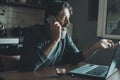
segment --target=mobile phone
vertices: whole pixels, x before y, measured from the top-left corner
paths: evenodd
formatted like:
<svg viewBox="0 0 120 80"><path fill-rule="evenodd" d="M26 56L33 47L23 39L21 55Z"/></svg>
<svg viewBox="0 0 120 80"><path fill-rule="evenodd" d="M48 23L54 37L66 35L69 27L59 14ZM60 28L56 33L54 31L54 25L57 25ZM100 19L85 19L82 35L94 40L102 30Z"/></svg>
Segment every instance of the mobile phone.
<svg viewBox="0 0 120 80"><path fill-rule="evenodd" d="M56 21L56 17L52 15L47 18L47 22L50 24L52 22Z"/></svg>

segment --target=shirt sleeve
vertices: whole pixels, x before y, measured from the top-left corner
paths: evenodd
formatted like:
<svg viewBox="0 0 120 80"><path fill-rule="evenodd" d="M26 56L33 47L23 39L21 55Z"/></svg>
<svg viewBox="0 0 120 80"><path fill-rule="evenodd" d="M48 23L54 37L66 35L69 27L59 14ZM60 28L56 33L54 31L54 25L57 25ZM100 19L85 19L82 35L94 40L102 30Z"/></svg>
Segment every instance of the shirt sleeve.
<svg viewBox="0 0 120 80"><path fill-rule="evenodd" d="M25 35L23 43L23 53L21 55L19 69L21 71L34 71L43 65L47 59L47 58L44 53L42 49L43 45L44 44L40 41L42 41L43 37L43 35L38 33L38 30L36 29L34 30L29 30L27 34ZM41 44L40 43L38 47L38 42L41 42Z"/></svg>
<svg viewBox="0 0 120 80"><path fill-rule="evenodd" d="M65 58L66 56L66 62L68 62L69 64L69 62L73 64L79 63L80 62L84 60L83 53L81 50L79 50L73 42L70 35L68 33L67 36L67 42L66 53Z"/></svg>

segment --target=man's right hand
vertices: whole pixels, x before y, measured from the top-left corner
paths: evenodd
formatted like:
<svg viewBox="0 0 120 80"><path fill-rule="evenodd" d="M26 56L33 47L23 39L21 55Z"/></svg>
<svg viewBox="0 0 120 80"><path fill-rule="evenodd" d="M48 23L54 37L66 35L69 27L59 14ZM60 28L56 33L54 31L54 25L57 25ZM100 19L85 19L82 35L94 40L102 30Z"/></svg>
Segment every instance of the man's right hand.
<svg viewBox="0 0 120 80"><path fill-rule="evenodd" d="M55 42L53 41L59 42L59 41L61 37L61 28L62 28L60 24L58 24L60 23L56 21L50 24L50 36L52 41Z"/></svg>
<svg viewBox="0 0 120 80"><path fill-rule="evenodd" d="M60 41L61 35L61 24L60 26L59 22L56 21L50 24L50 36L51 40L49 44L46 45L46 48L44 48L44 52L47 57L49 58L50 54L51 55L54 50L54 49L59 41Z"/></svg>

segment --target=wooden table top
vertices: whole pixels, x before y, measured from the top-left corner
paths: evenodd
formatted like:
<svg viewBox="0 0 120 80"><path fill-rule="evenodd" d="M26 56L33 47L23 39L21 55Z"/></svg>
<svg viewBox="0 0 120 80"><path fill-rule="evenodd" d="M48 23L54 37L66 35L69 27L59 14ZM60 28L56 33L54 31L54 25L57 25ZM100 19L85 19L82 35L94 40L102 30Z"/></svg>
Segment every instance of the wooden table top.
<svg viewBox="0 0 120 80"><path fill-rule="evenodd" d="M4 79L3 80L99 80L95 78L83 77L72 77L69 75L64 75L58 78L56 72L56 67L44 67L46 68L41 68L41 69L35 72L22 72L14 71L2 72L0 73L0 77ZM118 71L114 73L108 80L120 80L120 71ZM85 63L82 63L78 65L76 65L72 66L74 65L71 65L59 66L62 67L66 69L68 71L72 69L81 65L82 64L82 65ZM3 79L0 79L1 80Z"/></svg>

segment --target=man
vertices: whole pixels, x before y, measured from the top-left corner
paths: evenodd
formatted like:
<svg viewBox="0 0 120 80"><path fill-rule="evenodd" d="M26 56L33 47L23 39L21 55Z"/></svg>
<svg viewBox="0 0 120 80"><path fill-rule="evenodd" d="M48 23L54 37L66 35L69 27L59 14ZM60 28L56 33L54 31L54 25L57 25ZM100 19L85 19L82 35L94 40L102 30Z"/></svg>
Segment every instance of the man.
<svg viewBox="0 0 120 80"><path fill-rule="evenodd" d="M24 38L23 45L23 52L21 55L20 61L19 68L21 71L34 71L42 67L59 65L70 64L75 64L80 62L87 58L91 55L94 54L92 53L98 49L105 48L100 44L104 41L100 41L96 43L90 48L85 51L78 50L78 49L73 42L70 36L68 29L67 29L70 23L69 19L72 14L72 7L66 2L55 2L55 3L49 6L47 10L47 20L46 24L42 25L36 25L30 28L30 30L29 30ZM112 41L110 40L105 40L106 48L111 48L114 46Z"/></svg>

